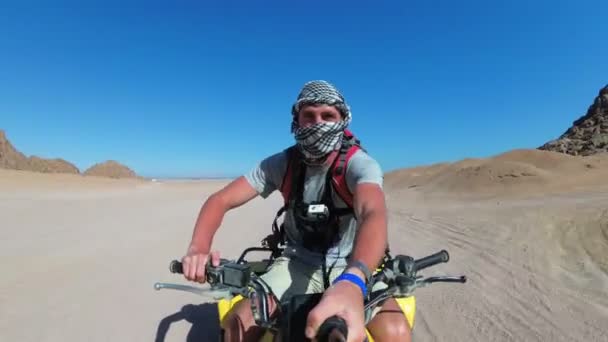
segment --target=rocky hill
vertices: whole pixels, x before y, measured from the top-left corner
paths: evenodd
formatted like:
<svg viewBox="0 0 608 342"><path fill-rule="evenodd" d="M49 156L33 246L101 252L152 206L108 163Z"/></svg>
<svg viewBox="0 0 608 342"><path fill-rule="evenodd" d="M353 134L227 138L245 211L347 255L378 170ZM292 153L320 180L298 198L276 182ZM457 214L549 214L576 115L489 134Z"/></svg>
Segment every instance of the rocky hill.
<svg viewBox="0 0 608 342"><path fill-rule="evenodd" d="M110 160L105 162L96 164L91 167L84 172L84 175L93 176L97 176L115 178L136 178L138 177L135 172L126 166L112 160Z"/></svg>
<svg viewBox="0 0 608 342"><path fill-rule="evenodd" d="M29 166L28 159L24 154L15 149L6 136L4 131L0 129L0 168L22 170L29 170Z"/></svg>
<svg viewBox="0 0 608 342"><path fill-rule="evenodd" d="M604 152L608 152L608 84L598 92L599 93L585 115L574 121L572 126L556 140L552 140L538 148L544 150L566 153L572 155L579 155L586 156Z"/></svg>
<svg viewBox="0 0 608 342"><path fill-rule="evenodd" d="M33 156L28 157L16 149L8 139L4 131L0 129L0 169L8 169L29 171L45 173L63 173L80 174L80 170L73 164L61 158L54 158L50 159ZM135 172L126 166L114 161L108 161L94 165L82 174L84 175L117 178L139 178Z"/></svg>
<svg viewBox="0 0 608 342"><path fill-rule="evenodd" d="M71 163L65 160L60 158L49 159L41 158L36 156L32 156L28 158L29 170L31 171L47 173L69 173L76 174L80 173L79 169Z"/></svg>

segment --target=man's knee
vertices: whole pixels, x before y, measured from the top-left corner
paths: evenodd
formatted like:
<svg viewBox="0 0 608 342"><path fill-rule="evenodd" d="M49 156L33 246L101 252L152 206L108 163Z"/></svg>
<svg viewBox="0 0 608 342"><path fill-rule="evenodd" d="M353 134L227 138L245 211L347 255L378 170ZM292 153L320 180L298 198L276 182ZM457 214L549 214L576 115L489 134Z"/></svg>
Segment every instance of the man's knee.
<svg viewBox="0 0 608 342"><path fill-rule="evenodd" d="M405 317L391 317L383 320L384 325L383 330L387 336L389 341L402 340L406 337L409 337L410 331L409 327L406 322Z"/></svg>
<svg viewBox="0 0 608 342"><path fill-rule="evenodd" d="M225 328L229 325L233 324L237 321L246 321L248 317L251 313L250 312L250 303L249 299L242 299L231 308L226 314L222 322L222 327Z"/></svg>
<svg viewBox="0 0 608 342"><path fill-rule="evenodd" d="M385 303L382 308L374 317L367 327L370 333L377 342L388 341L411 341L411 331L409 325L405 316L398 305L393 299Z"/></svg>
<svg viewBox="0 0 608 342"><path fill-rule="evenodd" d="M260 328L255 326L255 321L252 314L250 306L250 301L247 299L243 299L234 305L232 309L226 315L222 322L222 328L224 331L224 341L251 341L256 339L262 333Z"/></svg>
<svg viewBox="0 0 608 342"><path fill-rule="evenodd" d="M243 299L234 305L232 309L227 314L222 323L222 329L224 329L224 341L256 341L260 339L264 332L264 329L258 326L255 321L251 308L251 303L249 299ZM271 317L275 315L276 303L270 298L268 299L269 309L269 314Z"/></svg>
<svg viewBox="0 0 608 342"><path fill-rule="evenodd" d="M386 318L379 321L378 324L372 327L368 326L369 332L373 336L375 341L379 342L386 341L411 341L410 331L409 327L404 319Z"/></svg>

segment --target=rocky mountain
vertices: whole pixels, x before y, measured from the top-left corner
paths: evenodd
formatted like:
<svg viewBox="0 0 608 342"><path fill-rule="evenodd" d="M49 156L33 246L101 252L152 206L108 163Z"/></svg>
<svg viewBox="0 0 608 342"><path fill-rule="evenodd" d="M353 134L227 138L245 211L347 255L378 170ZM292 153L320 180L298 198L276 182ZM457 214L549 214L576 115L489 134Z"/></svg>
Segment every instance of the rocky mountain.
<svg viewBox="0 0 608 342"><path fill-rule="evenodd" d="M61 158L54 158L50 159L33 156L28 157L16 149L8 139L4 131L0 129L0 168L38 172L45 173L63 173L80 174L80 170L73 164ZM102 163L96 164L82 174L86 175L117 178L139 178L134 171L123 165L115 161L107 161Z"/></svg>
<svg viewBox="0 0 608 342"><path fill-rule="evenodd" d="M24 154L20 152L16 149L14 147L7 138L4 131L0 129L0 168L12 169L21 170L29 170L29 166L28 159Z"/></svg>
<svg viewBox="0 0 608 342"><path fill-rule="evenodd" d="M32 156L28 158L29 170L31 171L47 173L64 173L79 174L80 172L76 166L69 162L63 159L59 158L48 159L42 158L36 156Z"/></svg>
<svg viewBox="0 0 608 342"><path fill-rule="evenodd" d="M93 176L97 176L115 178L136 178L138 177L135 172L126 166L112 160L109 160L102 163L95 164L84 172L84 175Z"/></svg>
<svg viewBox="0 0 608 342"><path fill-rule="evenodd" d="M537 149L559 152L574 155L588 156L604 152L608 152L608 84L598 92L599 93L585 115L574 121L572 126L556 140L552 140L541 146Z"/></svg>

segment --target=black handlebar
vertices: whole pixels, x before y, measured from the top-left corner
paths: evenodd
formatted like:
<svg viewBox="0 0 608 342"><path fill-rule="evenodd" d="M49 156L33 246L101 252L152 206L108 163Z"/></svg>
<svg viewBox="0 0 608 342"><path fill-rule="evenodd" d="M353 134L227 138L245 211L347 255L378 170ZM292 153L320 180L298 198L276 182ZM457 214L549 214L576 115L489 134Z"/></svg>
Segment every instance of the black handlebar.
<svg viewBox="0 0 608 342"><path fill-rule="evenodd" d="M332 316L326 320L319 328L317 334L316 340L319 342L346 342L348 335L348 329L345 320L337 316Z"/></svg>
<svg viewBox="0 0 608 342"><path fill-rule="evenodd" d="M415 265L414 267L416 271L418 271L428 267L433 266L440 263L449 262L449 253L445 250L441 250L440 252L433 254L415 261Z"/></svg>
<svg viewBox="0 0 608 342"><path fill-rule="evenodd" d="M266 304L266 296L264 296L264 289L260 283L250 278L251 269L247 266L236 263L232 263L227 260L222 259L219 264L223 266L214 267L210 263L206 266L205 275L208 283L212 285L216 284L232 286L238 289L245 287L253 280L255 284L255 292L260 296L262 308L260 314L262 319L256 318L256 323L263 325L269 326L267 309ZM440 263L448 262L450 258L447 250L441 250L440 252L415 260L409 256L399 255L392 259L387 263L386 267L397 273L396 281L399 285L399 280L405 276L407 279L415 277L416 272ZM332 316L325 321L319 328L317 335L316 340L320 342L347 342L348 330L345 320L337 316ZM427 278L423 283L444 282L456 282L463 283L467 281L466 277L462 276L460 277L435 277ZM177 260L170 261L169 269L171 273L183 274L183 263ZM381 296L371 301L374 302L384 297ZM242 262L243 256L240 259Z"/></svg>
<svg viewBox="0 0 608 342"><path fill-rule="evenodd" d="M441 250L440 252L415 260L407 256L397 256L393 262L396 262L395 266L402 272L409 274L407 269L412 267L407 264L412 265L413 260L413 268L414 273L423 269L436 265L436 264L448 262L450 258L448 252L445 250ZM169 269L171 273L183 274L183 264L177 260L172 260L169 266ZM209 280L212 284L219 280L212 276L213 270L218 269L208 264L206 270L206 278L211 276ZM409 258L410 262L406 262ZM222 261L228 262L227 261L222 259Z"/></svg>
<svg viewBox="0 0 608 342"><path fill-rule="evenodd" d="M169 269L172 274L173 273L183 274L183 267L182 263L176 260L172 260L169 266Z"/></svg>

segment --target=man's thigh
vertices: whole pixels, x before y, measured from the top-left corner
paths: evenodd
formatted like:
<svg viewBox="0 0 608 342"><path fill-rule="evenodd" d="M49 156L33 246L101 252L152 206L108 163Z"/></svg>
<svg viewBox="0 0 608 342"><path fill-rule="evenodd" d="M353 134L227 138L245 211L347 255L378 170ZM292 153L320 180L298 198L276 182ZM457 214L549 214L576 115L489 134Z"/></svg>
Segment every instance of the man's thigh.
<svg viewBox="0 0 608 342"><path fill-rule="evenodd" d="M311 282L314 276L315 269L297 260L286 257L278 257L272 264L267 272L261 276L262 280L267 283L277 298L282 302L289 300L289 298L295 295L307 294L313 292L315 286Z"/></svg>

